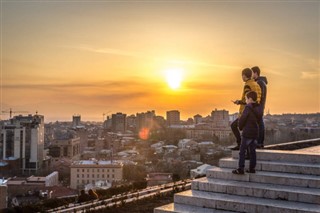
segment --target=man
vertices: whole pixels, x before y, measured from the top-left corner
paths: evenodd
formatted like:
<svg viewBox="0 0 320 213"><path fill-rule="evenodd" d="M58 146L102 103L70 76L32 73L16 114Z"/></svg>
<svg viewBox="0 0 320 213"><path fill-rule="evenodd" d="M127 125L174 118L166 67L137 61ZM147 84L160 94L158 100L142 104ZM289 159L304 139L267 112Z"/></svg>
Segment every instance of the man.
<svg viewBox="0 0 320 213"><path fill-rule="evenodd" d="M261 91L260 87L254 79L252 79L253 73L251 69L249 68L244 68L246 69L242 70L242 78L245 83L244 86L241 99L239 100L234 101L235 104L240 105L239 112L239 117L240 117L244 109L246 104L245 100L245 96L249 91L253 91L257 93L257 102L259 105L261 96ZM239 150L241 142L241 137L240 132L238 127L238 123L239 119L238 118L231 123L231 127L232 131L236 138L236 141L237 145L231 149L234 150Z"/></svg>
<svg viewBox="0 0 320 213"><path fill-rule="evenodd" d="M253 72L253 78L257 83L260 87L261 91L261 96L260 105L262 109L263 114L264 112L265 107L267 92L267 78L263 76L260 76L260 68L257 66L255 66L251 68ZM261 119L259 122L259 136L258 141L257 148L264 148L265 127L264 124L263 117L261 117Z"/></svg>

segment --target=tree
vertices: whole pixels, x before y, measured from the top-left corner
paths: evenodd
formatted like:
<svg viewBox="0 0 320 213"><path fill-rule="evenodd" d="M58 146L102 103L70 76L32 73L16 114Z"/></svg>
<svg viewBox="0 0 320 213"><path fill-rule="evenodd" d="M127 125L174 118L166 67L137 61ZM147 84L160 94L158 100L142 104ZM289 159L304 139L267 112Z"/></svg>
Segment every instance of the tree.
<svg viewBox="0 0 320 213"><path fill-rule="evenodd" d="M123 177L125 180L132 181L140 181L145 179L147 174L146 171L145 167L141 165L124 165L123 170Z"/></svg>

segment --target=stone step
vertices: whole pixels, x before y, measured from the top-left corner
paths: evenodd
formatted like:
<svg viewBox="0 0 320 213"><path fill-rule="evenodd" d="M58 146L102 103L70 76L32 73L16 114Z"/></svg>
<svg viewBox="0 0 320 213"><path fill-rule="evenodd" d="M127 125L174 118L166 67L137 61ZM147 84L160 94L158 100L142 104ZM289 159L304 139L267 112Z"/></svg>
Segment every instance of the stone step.
<svg viewBox="0 0 320 213"><path fill-rule="evenodd" d="M210 192L223 193L236 195L256 197L271 199L280 200L284 200L309 203L320 204L320 190L313 188L305 188L293 186L287 186L275 184L256 183L250 182L246 182L246 183L238 181L227 180L208 178L204 177L192 181L192 190L208 191Z"/></svg>
<svg viewBox="0 0 320 213"><path fill-rule="evenodd" d="M201 191L193 190L189 190L174 195L175 204L182 204L215 209L233 211L241 212L264 213L271 212L294 213L320 213L320 205L316 204L312 204L293 202L290 201L276 200L244 196L233 195L217 193Z"/></svg>
<svg viewBox="0 0 320 213"><path fill-rule="evenodd" d="M320 153L309 153L297 151L292 151L270 150L258 149L257 152L257 160L266 161L274 161L287 162L315 164L320 164ZM232 151L232 157L236 159L240 158L239 157L239 151Z"/></svg>
<svg viewBox="0 0 320 213"><path fill-rule="evenodd" d="M261 183L274 184L293 186L305 187L314 188L320 188L320 176L310 175L306 175L289 173L273 172L258 171L254 174L250 173L245 173L244 175L240 175L232 174L232 169L215 167L206 171L207 173L206 177L210 178L230 180L241 181Z"/></svg>
<svg viewBox="0 0 320 213"><path fill-rule="evenodd" d="M171 203L154 209L154 213L234 213L234 211L230 211L220 210L205 208L194 206L187 205L181 204Z"/></svg>
<svg viewBox="0 0 320 213"><path fill-rule="evenodd" d="M316 175L320 176L320 164L311 164L301 163L283 162L261 161L257 161L256 170L261 171L285 172L288 173L304 174L309 175ZM222 168L237 168L238 166L238 159L230 158L221 158L219 162L219 166ZM245 161L246 168L249 168L249 160Z"/></svg>

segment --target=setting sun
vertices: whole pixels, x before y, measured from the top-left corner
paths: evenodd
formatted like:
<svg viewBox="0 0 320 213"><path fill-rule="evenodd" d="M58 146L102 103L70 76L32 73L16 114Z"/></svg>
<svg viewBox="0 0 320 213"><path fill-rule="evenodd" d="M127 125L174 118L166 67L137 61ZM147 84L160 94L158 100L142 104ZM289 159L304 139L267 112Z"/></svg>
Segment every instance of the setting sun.
<svg viewBox="0 0 320 213"><path fill-rule="evenodd" d="M166 80L168 84L171 89L178 89L180 87L182 79L182 69L178 68L173 68L171 69L167 69L166 72Z"/></svg>

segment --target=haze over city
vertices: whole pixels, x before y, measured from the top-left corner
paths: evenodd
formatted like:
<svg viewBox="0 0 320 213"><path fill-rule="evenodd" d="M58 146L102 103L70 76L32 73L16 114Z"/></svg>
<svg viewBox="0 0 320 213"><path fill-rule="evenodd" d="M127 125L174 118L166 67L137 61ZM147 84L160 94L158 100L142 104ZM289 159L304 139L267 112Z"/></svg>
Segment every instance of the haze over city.
<svg viewBox="0 0 320 213"><path fill-rule="evenodd" d="M125 1L1 1L1 111L8 110L27 111L33 114L37 111L44 116L46 121L71 120L73 114L81 114L83 120L102 121L102 114L121 112L129 114L155 109L156 114L164 116L166 111L175 109L181 111L181 118L185 119L196 114L208 115L215 108L228 110L233 114L239 108L230 101L241 98L243 83L241 77L241 69L258 65L263 75L268 77L268 94L266 107L272 114L291 113L311 113L320 111L319 39L320 1ZM2 114L1 119L9 118L7 114Z"/></svg>

